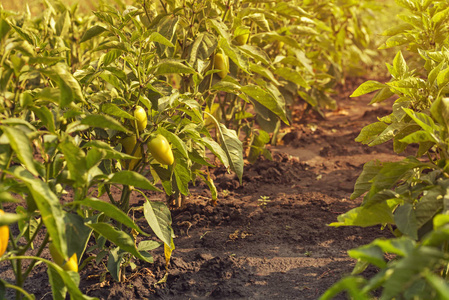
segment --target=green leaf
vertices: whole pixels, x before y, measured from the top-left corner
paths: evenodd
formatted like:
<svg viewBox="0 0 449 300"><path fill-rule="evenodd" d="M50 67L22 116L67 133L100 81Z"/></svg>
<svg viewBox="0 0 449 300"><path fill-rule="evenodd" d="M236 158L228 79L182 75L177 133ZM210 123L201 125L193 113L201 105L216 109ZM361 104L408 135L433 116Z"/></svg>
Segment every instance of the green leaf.
<svg viewBox="0 0 449 300"><path fill-rule="evenodd" d="M381 202L367 207L363 206L357 207L343 214L339 215L336 222L329 224L329 226L337 227L344 226L355 226L366 227L376 225L389 223L390 224L394 224L394 220L393 215L390 208L386 202Z"/></svg>
<svg viewBox="0 0 449 300"><path fill-rule="evenodd" d="M275 84L275 85L280 86L281 84L275 77L271 71L263 66L259 64L250 63L250 71L258 74L268 79Z"/></svg>
<svg viewBox="0 0 449 300"><path fill-rule="evenodd" d="M175 181L179 191L184 195L188 195L189 193L188 185L191 180L191 175L190 171L187 166L187 162L184 160L180 160L175 164L174 169Z"/></svg>
<svg viewBox="0 0 449 300"><path fill-rule="evenodd" d="M448 130L449 132L449 98L445 98L439 97L433 103L430 109L432 117L442 126L445 126L446 130Z"/></svg>
<svg viewBox="0 0 449 300"><path fill-rule="evenodd" d="M94 49L93 51L112 50L120 50L124 52L130 52L132 51L128 49L129 44L121 42L115 41L108 41L104 43L103 43Z"/></svg>
<svg viewBox="0 0 449 300"><path fill-rule="evenodd" d="M388 189L392 188L397 182L405 177L414 169L420 167L426 166L426 164L421 162L414 157L409 157L397 162L390 162L384 163L382 168L373 180L371 188L364 201L368 200L379 192Z"/></svg>
<svg viewBox="0 0 449 300"><path fill-rule="evenodd" d="M171 42L166 38L164 36L157 32L152 32L148 39L148 41L150 41L157 42L166 46L171 47L175 47L172 42Z"/></svg>
<svg viewBox="0 0 449 300"><path fill-rule="evenodd" d="M48 185L42 181L33 177L31 174L21 167L16 167L11 174L11 175L23 181L29 190L39 210L47 230L55 246L60 253L67 257L68 253L67 248L65 223L64 221L65 213L63 210L58 198L52 191Z"/></svg>
<svg viewBox="0 0 449 300"><path fill-rule="evenodd" d="M228 157L226 153L221 146L217 142L212 139L208 137L204 137L203 136L202 141L213 154L220 159L220 160L227 169L229 166L229 162Z"/></svg>
<svg viewBox="0 0 449 300"><path fill-rule="evenodd" d="M116 184L120 184L132 186L143 189L151 190L156 191L161 191L161 190L154 186L147 178L140 174L136 172L127 170L122 170L124 171L117 172L110 175L108 181L107 179L107 183Z"/></svg>
<svg viewBox="0 0 449 300"><path fill-rule="evenodd" d="M354 189L354 192L351 194L350 199L353 200L360 196L364 193L370 190L372 183L373 178L375 178L375 177L382 168L381 162L377 161L370 161L366 163L365 164L362 172L359 176L356 181Z"/></svg>
<svg viewBox="0 0 449 300"><path fill-rule="evenodd" d="M51 133L55 133L55 127L54 116L50 110L45 106L38 107L32 106L28 107L36 114L42 123Z"/></svg>
<svg viewBox="0 0 449 300"><path fill-rule="evenodd" d="M57 23L55 24L56 34L58 36L65 36L68 32L70 29L71 25L71 21L69 11L66 10L64 13L62 13L58 19Z"/></svg>
<svg viewBox="0 0 449 300"><path fill-rule="evenodd" d="M383 88L387 87L386 85L379 82L378 81L368 80L360 85L350 96L351 97L358 97L372 92Z"/></svg>
<svg viewBox="0 0 449 300"><path fill-rule="evenodd" d="M403 56L401 51L399 51L395 57L393 61L393 66L398 78L396 79L399 79L406 75L407 69L406 61L405 60Z"/></svg>
<svg viewBox="0 0 449 300"><path fill-rule="evenodd" d="M91 27L83 34L83 35L80 41L80 43L82 43L87 41L99 35L108 29L99 25L95 25Z"/></svg>
<svg viewBox="0 0 449 300"><path fill-rule="evenodd" d="M393 96L394 95L394 91L393 93L388 86L383 88L378 92L376 94L370 102L370 104L378 103L383 101Z"/></svg>
<svg viewBox="0 0 449 300"><path fill-rule="evenodd" d="M108 261L107 264L107 268L109 272L114 279L115 280L119 282L121 281L120 274L120 266L122 261L123 255L124 257L125 252L120 251L120 247L116 247L109 251Z"/></svg>
<svg viewBox="0 0 449 300"><path fill-rule="evenodd" d="M425 270L431 270L436 267L443 257L443 253L437 249L429 247L419 247L412 253L406 257L398 261L389 272L388 280L385 281L381 299L390 299L397 298L402 293L411 287L412 283L416 282L418 275Z"/></svg>
<svg viewBox="0 0 449 300"><path fill-rule="evenodd" d="M285 124L289 124L285 112L282 102L267 91L263 89L259 86L253 85L242 86L241 91L271 111L277 115Z"/></svg>
<svg viewBox="0 0 449 300"><path fill-rule="evenodd" d="M47 69L41 69L39 70L42 74L47 76L55 82L56 82L61 90L60 101L60 106L65 107L67 106L73 101L85 102L81 87L79 83L67 69L66 65L59 63Z"/></svg>
<svg viewBox="0 0 449 300"><path fill-rule="evenodd" d="M384 268L387 264L384 258L384 254L381 248L376 245L369 244L355 249L349 250L348 253L349 256L355 259L366 261L380 268Z"/></svg>
<svg viewBox="0 0 449 300"><path fill-rule="evenodd" d="M440 11L434 15L433 16L431 20L434 24L435 28L437 28L445 21L449 18L449 8L445 8L447 9Z"/></svg>
<svg viewBox="0 0 449 300"><path fill-rule="evenodd" d="M239 49L247 55L251 57L257 62L259 61L266 65L270 66L272 62L271 63L271 59L267 53L258 47L252 45L246 44L245 45L239 46Z"/></svg>
<svg viewBox="0 0 449 300"><path fill-rule="evenodd" d="M309 13L305 10L299 6L295 4L286 2L276 2L276 4L273 8L273 10L277 12L290 18L290 17L294 16L299 17L310 16L310 13ZM269 27L266 31L270 31Z"/></svg>
<svg viewBox="0 0 449 300"><path fill-rule="evenodd" d="M134 243L134 239L128 234L123 231L117 230L108 223L99 222L97 223L86 223L87 226L91 228L99 234L100 234L113 243L118 246L122 250L130 253L139 259L147 262L152 263L153 261L142 255L136 248Z"/></svg>
<svg viewBox="0 0 449 300"><path fill-rule="evenodd" d="M56 264L52 262L42 258L38 257L26 257L31 258L41 261L45 263L49 269L52 269L51 274L56 274L57 273L60 279L62 279L64 285L67 289L71 297L70 298L74 300L98 300L98 298L91 297L82 294L78 287L80 280L80 274L70 271L66 271ZM61 287L58 288L61 289Z"/></svg>
<svg viewBox="0 0 449 300"><path fill-rule="evenodd" d="M394 217L395 223L398 229L404 234L416 240L418 239L418 232L416 216L414 210L414 206L409 203L405 203L398 207L395 212Z"/></svg>
<svg viewBox="0 0 449 300"><path fill-rule="evenodd" d="M122 109L115 104L107 102L101 105L101 111L108 115L110 115L121 118L124 118L128 119L133 120L136 118L130 114L126 111Z"/></svg>
<svg viewBox="0 0 449 300"><path fill-rule="evenodd" d="M127 133L131 132L127 129L121 124L118 121L107 115L92 114L84 117L80 122L81 124L91 126L89 127L108 129L115 130Z"/></svg>
<svg viewBox="0 0 449 300"><path fill-rule="evenodd" d="M426 273L425 277L430 286L437 292L439 299L449 299L449 286L446 280L445 280L441 277L430 272L426 272Z"/></svg>
<svg viewBox="0 0 449 300"><path fill-rule="evenodd" d="M410 134L400 140L400 142L401 142L409 144L415 143L430 142L436 143L437 142L432 135L425 131L421 130L422 131L417 131Z"/></svg>
<svg viewBox="0 0 449 300"><path fill-rule="evenodd" d="M46 57L40 56L38 57L30 57L28 61L28 64L32 65L37 64L41 64L50 66L60 62L64 61L65 58L63 57Z"/></svg>
<svg viewBox="0 0 449 300"><path fill-rule="evenodd" d="M106 153L105 159L118 159L116 160L130 159L135 158L135 157L116 150L113 148L108 144L102 141L97 140L93 140L86 143L81 147L84 148L96 148L102 150L104 150Z"/></svg>
<svg viewBox="0 0 449 300"><path fill-rule="evenodd" d="M394 150L396 153L400 153L404 151L408 145L408 143L406 143L402 142L402 139L415 132L421 129L421 127L415 124L409 124L403 128L396 134L394 138L394 142L393 147L394 145Z"/></svg>
<svg viewBox="0 0 449 300"><path fill-rule="evenodd" d="M404 23L394 26L391 27L382 32L382 35L387 36L394 36L400 34L405 33L410 30L414 28L413 27L411 24L405 23Z"/></svg>
<svg viewBox="0 0 449 300"><path fill-rule="evenodd" d="M160 202L150 201L144 196L146 199L144 206L144 214L145 218L153 231L158 238L167 245L170 246L173 240L173 230L171 226L172 222L170 210L168 208L164 203Z"/></svg>
<svg viewBox="0 0 449 300"><path fill-rule="evenodd" d="M157 241L151 240L142 240L138 245L137 249L140 251L150 251L155 249L164 244L162 243Z"/></svg>
<svg viewBox="0 0 449 300"><path fill-rule="evenodd" d="M392 254L396 254L404 257L411 254L415 250L416 242L408 237L402 236L403 237L392 239L387 239L380 238L375 240L371 244L375 245L381 248L383 252Z"/></svg>
<svg viewBox="0 0 449 300"><path fill-rule="evenodd" d="M65 216L64 220L66 228L67 243L68 249L68 257L70 257L75 253L77 254L78 264L81 260L92 232L92 229L86 226L84 221L82 217L76 214L68 213Z"/></svg>
<svg viewBox="0 0 449 300"><path fill-rule="evenodd" d="M212 34L208 32L202 32L196 36L196 39L190 47L189 56L188 61L190 65L195 66L198 60L205 61L212 55L216 48L218 44L217 38Z"/></svg>
<svg viewBox="0 0 449 300"><path fill-rule="evenodd" d="M75 201L71 203L74 205L80 205L88 207L98 211L119 222L127 227L135 230L145 236L149 236L139 228L129 216L113 204L98 199L92 198L86 198L80 201Z"/></svg>
<svg viewBox="0 0 449 300"><path fill-rule="evenodd" d="M196 71L192 68L184 64L181 60L169 59L163 59L154 66L151 69L151 70L155 76L159 75L172 74L176 73L177 74L194 74Z"/></svg>
<svg viewBox="0 0 449 300"><path fill-rule="evenodd" d="M208 18L206 22L207 22L207 25L215 29L220 36L225 39L229 42L231 41L230 31L226 24L216 19L210 19Z"/></svg>
<svg viewBox="0 0 449 300"><path fill-rule="evenodd" d="M47 268L47 272L49 280L51 286L52 294L54 300L64 300L66 299L67 289L65 286L63 279L59 275L57 271L52 268Z"/></svg>
<svg viewBox="0 0 449 300"><path fill-rule="evenodd" d="M7 137L9 141L11 147L21 162L22 162L29 172L36 176L39 174L36 168L33 154L33 150L29 139L23 131L13 127L5 126L0 126L1 129Z"/></svg>
<svg viewBox="0 0 449 300"><path fill-rule="evenodd" d="M212 90L220 91L229 93L238 94L241 88L241 86L233 81L229 80L226 80L230 78L229 76L224 78L212 86L211 89Z"/></svg>
<svg viewBox="0 0 449 300"><path fill-rule="evenodd" d="M388 127L388 125L383 122L376 122L366 126L361 130L360 134L356 137L355 141L357 142L361 142L363 144L367 144L371 143L374 139Z"/></svg>
<svg viewBox="0 0 449 300"><path fill-rule="evenodd" d="M437 128L432 118L424 113L416 112L412 110L407 108L403 108L403 109L407 114L409 116L419 125L427 132L432 135L433 135L435 129Z"/></svg>
<svg viewBox="0 0 449 300"><path fill-rule="evenodd" d="M17 26L10 22L8 22L9 26L11 26L16 32L16 33L30 44L30 46L35 44L34 43L33 39L31 36L27 31L18 26ZM30 56L33 56L31 51L30 55L31 54Z"/></svg>
<svg viewBox="0 0 449 300"><path fill-rule="evenodd" d="M228 57L242 70L247 73L250 74L248 70L249 70L249 63L248 59L240 49L230 44L229 40L223 38L219 40L219 46Z"/></svg>
<svg viewBox="0 0 449 300"><path fill-rule="evenodd" d="M424 191L423 195L415 205L415 212L416 220L417 224L416 225L418 229L429 221L433 219L436 214L443 209L444 202L443 201L443 193L440 187L434 187L430 189L425 191Z"/></svg>
<svg viewBox="0 0 449 300"><path fill-rule="evenodd" d="M276 74L281 76L285 79L290 81L296 84L301 87L306 88L304 89L309 89L310 87L301 74L301 73L290 68L284 67L280 67L282 68L276 68L275 73Z"/></svg>
<svg viewBox="0 0 449 300"><path fill-rule="evenodd" d="M2 40L8 33L11 29L11 28L6 20L2 19L4 18L0 19L0 40Z"/></svg>
<svg viewBox="0 0 449 300"><path fill-rule="evenodd" d="M441 89L446 85L448 84L449 80L449 68L446 68L439 72L437 76L437 80L438 88Z"/></svg>
<svg viewBox="0 0 449 300"><path fill-rule="evenodd" d="M413 38L407 35L401 35L398 35L391 37L388 39L387 40L383 46L379 47L379 49L386 49L407 44L413 40Z"/></svg>
<svg viewBox="0 0 449 300"><path fill-rule="evenodd" d="M329 288L325 292L318 300L330 300L335 299L338 295L344 291L347 291L351 297L351 299L363 300L367 300L372 299L371 297L362 291L362 287L366 284L366 280L362 277L357 276L347 276L340 280Z"/></svg>
<svg viewBox="0 0 449 300"><path fill-rule="evenodd" d="M87 167L86 156L84 152L68 138L67 138L59 143L58 147L63 154L64 154L70 174L70 178L75 181L75 186L80 187L87 183Z"/></svg>
<svg viewBox="0 0 449 300"><path fill-rule="evenodd" d="M10 213L5 212L1 215L0 222L0 226L13 224L21 221L28 218L27 214L23 215ZM7 193L6 192L2 192L1 194L0 192L0 197L1 197L3 193Z"/></svg>
<svg viewBox="0 0 449 300"><path fill-rule="evenodd" d="M225 152L228 158L230 164L231 170L235 172L239 179L240 183L242 183L243 170L244 166L243 157L243 146L236 133L234 130L228 129L222 124L217 124L218 128L216 129L218 130L222 148Z"/></svg>
<svg viewBox="0 0 449 300"><path fill-rule="evenodd" d="M95 167L99 165L101 161L105 158L106 154L106 151L96 148L92 148L87 152L86 159L86 167L89 171L90 172L94 172L93 169Z"/></svg>
<svg viewBox="0 0 449 300"><path fill-rule="evenodd" d="M395 135L407 125L401 122L394 122L386 127L383 131L374 138L369 144L369 146L373 146L381 144L386 142L394 138Z"/></svg>

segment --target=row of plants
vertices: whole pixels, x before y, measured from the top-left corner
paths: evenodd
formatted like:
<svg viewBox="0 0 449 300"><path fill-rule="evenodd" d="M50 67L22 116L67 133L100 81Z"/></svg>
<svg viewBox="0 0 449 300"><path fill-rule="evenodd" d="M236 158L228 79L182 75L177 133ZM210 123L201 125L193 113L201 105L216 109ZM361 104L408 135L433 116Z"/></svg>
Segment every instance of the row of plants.
<svg viewBox="0 0 449 300"><path fill-rule="evenodd" d="M219 196L208 170L220 163L242 180L244 157L253 162L260 155L271 156L264 146L275 136L282 124L290 124L290 108L300 98L316 110L336 107L331 97L335 84L343 79L347 62L355 53L368 62L370 54L367 25L361 15L377 6L374 1L298 1L292 2L215 0L211 1L147 1L119 9L105 5L92 14L79 14L77 5L69 7L62 2L44 2L46 8L38 17L0 9L0 210L5 202L16 202L16 212L3 212L0 217L0 261L10 263L16 280L15 284L0 278L0 299L8 291L15 290L17 299L34 297L23 289L25 280L37 265L46 264L54 299L65 299L68 292L73 299L91 299L79 290L79 270L91 263L106 264L108 272L117 282L126 278L126 270L137 268L136 260L153 263L152 251L163 246L167 267L175 247L169 205L179 206L192 184L203 182L210 188L212 205ZM130 199L140 194L145 200L142 207L130 206ZM134 220L135 213L142 214L147 223L143 230ZM148 201L149 192L160 194L160 201ZM43 253L47 246L54 261L45 259ZM41 243L36 242L37 236L44 236Z"/></svg>
<svg viewBox="0 0 449 300"><path fill-rule="evenodd" d="M356 140L371 147L391 140L395 152L402 153L409 146L417 153L396 162L371 161L365 164L362 172L356 182L351 200L363 196L361 205L338 217L338 221L329 225L334 226L360 226L364 227L378 225L390 230L395 237L388 239L376 239L372 243L349 251L349 255L358 261L353 272L331 287L320 299L331 299L344 290L354 299L370 299L375 295L382 299L449 299L448 275L449 257L448 247L449 243L448 189L449 179L449 108L448 87L449 62L448 41L449 7L447 1L397 0L405 11L398 17L403 21L398 26L388 29L384 34L388 37L383 48L401 47L392 63L387 65L392 79L384 83L372 80L365 82L356 89L352 96L356 97L376 91L370 103L377 103L394 98L391 114L379 117L378 121L363 128ZM378 274L368 279L359 274L371 265L378 268Z"/></svg>

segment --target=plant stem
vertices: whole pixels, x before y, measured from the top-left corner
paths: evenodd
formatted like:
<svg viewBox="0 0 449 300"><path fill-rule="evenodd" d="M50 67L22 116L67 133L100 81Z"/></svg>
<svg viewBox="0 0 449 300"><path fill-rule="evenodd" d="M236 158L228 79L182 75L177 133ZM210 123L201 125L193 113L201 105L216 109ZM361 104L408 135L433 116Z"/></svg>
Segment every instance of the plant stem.
<svg viewBox="0 0 449 300"><path fill-rule="evenodd" d="M17 269L16 278L16 286L18 286L21 290L23 287L22 270L21 271L22 267L21 261L19 258L16 262L16 271ZM16 299L18 300L21 298L21 294L19 290L16 290Z"/></svg>
<svg viewBox="0 0 449 300"><path fill-rule="evenodd" d="M47 244L49 240L49 235L47 232L43 241L36 254L36 256L40 256ZM38 260L32 260L26 271L24 273L24 279L26 279L31 271L35 265L37 261Z"/></svg>
<svg viewBox="0 0 449 300"><path fill-rule="evenodd" d="M18 251L17 255L22 255L30 248L31 244L34 240L43 224L43 222L41 218L40 221L33 235L30 239L30 240L25 247L24 247L19 251Z"/></svg>
<svg viewBox="0 0 449 300"><path fill-rule="evenodd" d="M8 283L2 280L3 283L6 288L16 289L16 293L19 292L23 294L26 298L30 300L34 300L35 298L28 293L22 288Z"/></svg>
<svg viewBox="0 0 449 300"><path fill-rule="evenodd" d="M111 193L109 184L105 184L104 187L105 185L105 189L108 196L112 203L113 204L116 206L117 206L117 203L113 197L112 193Z"/></svg>

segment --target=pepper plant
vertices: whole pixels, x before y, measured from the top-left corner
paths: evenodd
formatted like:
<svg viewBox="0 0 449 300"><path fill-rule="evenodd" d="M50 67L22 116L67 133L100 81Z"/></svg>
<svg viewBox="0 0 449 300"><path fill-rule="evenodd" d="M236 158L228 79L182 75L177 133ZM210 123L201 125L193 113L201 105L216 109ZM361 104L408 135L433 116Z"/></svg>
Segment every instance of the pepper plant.
<svg viewBox="0 0 449 300"><path fill-rule="evenodd" d="M379 225L390 230L397 238L376 240L368 245L349 251L349 255L358 261L352 275L341 280L325 293L321 299L329 299L345 289L357 299L368 299L372 291L382 286L381 299L403 298L408 299L440 299L449 297L448 272L448 248L447 223L448 209L447 205L449 150L449 99L447 95L449 65L446 33L449 20L449 10L445 1L396 1L409 12L399 17L406 22L384 33L390 36L384 47L406 44L411 63L416 69L409 67L402 50L398 52L391 65L387 65L392 79L388 82L367 81L354 91L353 97L377 91L370 103L382 102L395 95L392 113L363 128L356 141L373 146L392 140L394 151L401 154L409 145L416 145L416 156L410 156L396 162L371 161L366 163L356 183L351 199L363 196L362 204L339 217L331 226L368 226ZM356 275L363 271L370 264L380 268L379 273L368 280ZM389 261L385 260L384 253L392 254L397 257Z"/></svg>
<svg viewBox="0 0 449 300"><path fill-rule="evenodd" d="M193 69L174 60L163 60L156 52L156 42L173 47L169 39L156 32L146 31L131 10L120 13L110 9L96 13L98 18L106 22L102 28L89 25L97 18L73 16L76 9L48 4L42 18L34 20L26 17L23 21L2 10L1 33L2 50L1 83L1 129L2 201L19 201L28 205L17 207L16 214L5 214L1 219L0 225L18 224L20 232L17 236L10 234L8 252L0 259L10 261L16 277L16 286L2 280L3 287L15 289L18 297L32 298L23 288L23 284L35 265L43 262L47 264L54 298L63 299L68 291L73 298L88 298L78 290L79 275L72 270L65 270L66 262L77 256L76 265L84 266L94 259L98 262L108 256L108 272L117 280L124 278L126 265L135 266L132 257L151 263L153 259L149 252L163 244L167 265L174 247L170 213L165 203L146 200L141 209L153 232L160 240L145 240L136 244L136 235L149 236L129 216L129 201L131 193L138 193L146 197L145 190L162 192L155 184L160 180L167 195L188 193L188 183L196 176L203 178L211 187L213 198L215 188L207 172L200 170L201 165L212 166L205 158L205 150L207 146L227 165L241 173L243 167L241 145L234 133L217 124L221 147L204 128L201 109L191 93L181 94L167 83L168 73L194 73ZM154 140L165 140L163 155L174 152L171 162L161 161L161 152L154 152ZM35 239L40 232L46 236L34 256L27 256L27 251L34 247ZM42 253L51 240L53 259L57 264L42 258ZM130 143L124 140L134 136L134 149L126 151ZM24 270L21 262L26 259L32 263ZM75 18L80 25L75 34L69 34L75 27ZM112 189L118 190L121 196L117 199L113 196ZM28 242L24 245L17 243L22 237ZM83 261L84 253L91 253L87 260ZM88 241L94 241L94 246L87 248ZM99 200L104 194L109 201ZM73 198L64 198L70 192ZM150 152L145 150L147 141Z"/></svg>

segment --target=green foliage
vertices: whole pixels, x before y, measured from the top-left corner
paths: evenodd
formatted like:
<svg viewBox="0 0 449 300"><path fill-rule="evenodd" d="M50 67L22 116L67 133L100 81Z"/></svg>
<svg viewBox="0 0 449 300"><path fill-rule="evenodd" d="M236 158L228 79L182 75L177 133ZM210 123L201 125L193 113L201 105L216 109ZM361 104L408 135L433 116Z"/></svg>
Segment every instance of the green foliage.
<svg viewBox="0 0 449 300"><path fill-rule="evenodd" d="M447 205L449 153L449 129L448 125L449 99L447 95L448 74L447 29L449 12L446 1L426 1L409 0L396 2L407 10L398 17L405 23L387 30L384 34L390 36L384 47L403 45L407 49L399 50L392 63L387 65L392 79L388 82L366 81L353 92L354 97L377 91L370 103L380 102L395 96L392 113L363 128L356 141L373 146L392 140L394 151L401 154L410 144L418 145L415 156L411 156L396 162L385 162L373 161L366 164L356 183L351 199L363 196L362 204L339 217L331 226L367 226L378 225L389 228L397 238L376 240L368 245L348 251L349 255L358 261L352 275L341 280L323 295L321 299L329 299L345 289L352 295L370 296L371 292L381 288L381 299L445 299L449 297L449 286L447 282L448 252L449 237L446 232L448 209ZM379 273L368 280L356 275L371 264L381 269ZM392 254L396 257L386 262L384 254Z"/></svg>
<svg viewBox="0 0 449 300"><path fill-rule="evenodd" d="M170 210L165 203L148 201L146 192L162 193L169 199L187 197L191 182L202 180L211 190L212 202L217 201L217 191L208 169L216 166L209 153L242 181L245 150L249 149L248 160L253 162L261 155L272 158L265 145L274 140L282 124L291 123L289 108L300 98L317 110L337 106L330 96L335 84L342 81L348 64L354 67L360 60L369 63L369 30L364 18L375 6L372 1L317 1L271 2L214 0L210 1L144 1L119 9L104 4L91 15L79 14L77 5L70 7L62 2L44 1L45 8L39 16L33 17L28 13L18 14L0 9L0 202L20 202L15 214L2 215L0 224L18 224L20 233L11 237L7 253L1 260L11 261L17 285L1 282L1 289L12 288L17 291L17 298L30 296L22 289L24 281L38 261L46 263L54 299L65 299L67 292L73 299L89 299L78 290L79 275L67 272L40 257L48 242L52 242L65 260L76 253L81 266L107 259L107 270L116 281L126 277L125 270L136 259L153 262L151 251L163 245L167 267L174 249ZM173 152L174 164L160 164L147 150L147 142L159 134L166 138ZM151 236L130 218L130 209L141 210L157 241L136 242L136 235ZM34 256L23 256L34 244L34 238L43 231L46 237ZM130 199L136 192L147 198L143 207L130 208ZM216 53L229 58L229 70L214 65ZM21 261L32 260L22 273ZM133 112L140 106L138 121ZM437 81L445 83L445 76L440 76ZM17 242L24 237L27 244ZM89 240L95 245L87 248ZM86 262L80 260L90 254Z"/></svg>

